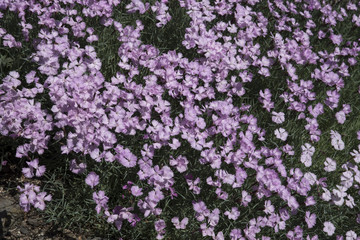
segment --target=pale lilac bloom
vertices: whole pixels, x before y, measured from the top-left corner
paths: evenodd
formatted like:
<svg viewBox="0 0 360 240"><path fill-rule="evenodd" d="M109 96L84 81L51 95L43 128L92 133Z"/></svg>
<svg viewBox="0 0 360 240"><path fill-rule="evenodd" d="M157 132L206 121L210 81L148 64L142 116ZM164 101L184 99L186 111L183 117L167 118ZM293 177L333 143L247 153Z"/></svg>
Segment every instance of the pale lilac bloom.
<svg viewBox="0 0 360 240"><path fill-rule="evenodd" d="M85 171L87 167L86 163L83 163L77 164L75 159L73 159L70 163L70 171L76 174L80 174L84 172L85 172Z"/></svg>
<svg viewBox="0 0 360 240"><path fill-rule="evenodd" d="M242 237L241 230L239 229L232 229L230 233L230 236L231 240L237 240L242 239L240 240L244 240L246 239Z"/></svg>
<svg viewBox="0 0 360 240"><path fill-rule="evenodd" d="M220 218L219 213L220 215L220 210L217 208L216 208L209 214L208 218L208 222L210 226L215 227L218 223Z"/></svg>
<svg viewBox="0 0 360 240"><path fill-rule="evenodd" d="M86 184L90 186L92 188L97 185L99 184L99 176L94 172L90 172L87 176L85 180Z"/></svg>
<svg viewBox="0 0 360 240"><path fill-rule="evenodd" d="M34 207L40 209L40 210L44 210L45 208L45 201L51 201L52 197L50 194L46 195L46 192L42 192L38 194L37 194L34 205Z"/></svg>
<svg viewBox="0 0 360 240"><path fill-rule="evenodd" d="M360 163L360 151L359 153L360 149L360 145L358 145L358 150L354 150L349 154L354 157L355 158L353 158L356 163Z"/></svg>
<svg viewBox="0 0 360 240"><path fill-rule="evenodd" d="M306 212L305 220L307 224L309 229L314 227L316 223L316 214L311 214L311 212L307 211Z"/></svg>
<svg viewBox="0 0 360 240"><path fill-rule="evenodd" d="M331 222L327 221L325 223L324 221L324 226L323 230L328 236L332 236L333 235L335 231L335 227Z"/></svg>
<svg viewBox="0 0 360 240"><path fill-rule="evenodd" d="M311 155L307 154L302 154L301 157L301 161L306 167L310 167L312 164L312 159Z"/></svg>
<svg viewBox="0 0 360 240"><path fill-rule="evenodd" d="M337 150L343 150L345 147L344 143L341 138L341 136L337 131L331 130L331 143L333 147Z"/></svg>
<svg viewBox="0 0 360 240"><path fill-rule="evenodd" d="M342 41L342 36L340 34L338 35L331 33L330 38L333 43L337 45L341 45L340 44Z"/></svg>
<svg viewBox="0 0 360 240"><path fill-rule="evenodd" d="M321 199L325 201L330 201L331 199L331 193L327 188L323 187L322 186L323 191L324 191L321 196Z"/></svg>
<svg viewBox="0 0 360 240"><path fill-rule="evenodd" d="M354 231L350 230L351 231L347 231L346 236L346 240L357 240L357 235Z"/></svg>
<svg viewBox="0 0 360 240"><path fill-rule="evenodd" d="M40 192L40 187L32 184L26 183L25 182L24 188L17 186L17 189L22 193L20 196L20 201L19 203L22 209L27 213L30 209L31 205L32 205L36 208L43 210L45 209L45 201L51 201L52 197L49 193L47 196L45 192L38 193Z"/></svg>
<svg viewBox="0 0 360 240"><path fill-rule="evenodd" d="M353 184L354 179L353 177L353 173L351 171L347 170L348 171L343 172L340 179L341 179L341 184L346 188L350 188Z"/></svg>
<svg viewBox="0 0 360 240"><path fill-rule="evenodd" d="M35 176L36 175L38 177L42 176L44 173L46 169L45 165L39 166L39 160L37 159L35 159L32 161L27 162L29 168L23 168L22 171L25 177L30 178L32 178L34 175L33 171L36 170Z"/></svg>
<svg viewBox="0 0 360 240"><path fill-rule="evenodd" d="M316 202L313 196L308 196L310 197L307 197L305 202L305 206L311 206L316 204Z"/></svg>
<svg viewBox="0 0 360 240"><path fill-rule="evenodd" d="M131 3L126 6L126 10L127 8L129 13L133 13L137 11L139 11L140 14L144 14L149 8L149 3L145 3L145 4L140 0L132 0Z"/></svg>
<svg viewBox="0 0 360 240"><path fill-rule="evenodd" d="M231 212L227 211L225 211L224 215L228 216L228 218L233 220L237 220L240 215L240 212L239 212L237 207L232 207Z"/></svg>
<svg viewBox="0 0 360 240"><path fill-rule="evenodd" d="M242 193L242 200L241 204L246 207L247 207L250 202L251 202L252 198L250 194L247 194L249 193L243 190Z"/></svg>
<svg viewBox="0 0 360 240"><path fill-rule="evenodd" d="M224 240L224 236L222 231L218 232L219 233L215 236L213 236L213 239L216 240Z"/></svg>
<svg viewBox="0 0 360 240"><path fill-rule="evenodd" d="M26 178L32 178L34 176L32 168L24 168L23 167L22 172Z"/></svg>
<svg viewBox="0 0 360 240"><path fill-rule="evenodd" d="M336 113L335 116L339 124L344 124L345 120L346 120L346 116L344 111L340 111Z"/></svg>
<svg viewBox="0 0 360 240"><path fill-rule="evenodd" d="M327 172L331 172L336 170L336 161L335 161L330 158L326 158L326 162L325 160L324 164L325 165L324 170Z"/></svg>
<svg viewBox="0 0 360 240"><path fill-rule="evenodd" d="M305 143L305 144L301 146L302 150L303 155L304 154L307 154L311 156L314 154L315 150L315 148L308 143Z"/></svg>
<svg viewBox="0 0 360 240"><path fill-rule="evenodd" d="M161 230L165 229L166 225L165 221L161 219L160 219L156 221L155 220L154 227L155 225L155 230L158 232L163 231Z"/></svg>
<svg viewBox="0 0 360 240"><path fill-rule="evenodd" d="M293 147L291 145L287 144L283 146L282 149L284 152L291 156L295 154L294 150L293 152Z"/></svg>
<svg viewBox="0 0 360 240"><path fill-rule="evenodd" d="M172 141L172 143L169 143L169 146L174 150L178 149L181 145L180 141L176 138L173 138Z"/></svg>
<svg viewBox="0 0 360 240"><path fill-rule="evenodd" d="M197 186L200 182L200 178L198 176L194 181L190 179L186 179L186 181L189 186L189 190L191 190L195 193L193 194L200 194L200 192L201 188Z"/></svg>
<svg viewBox="0 0 360 240"><path fill-rule="evenodd" d="M175 160L173 157L171 157L170 162L170 166L172 166L176 167L177 170L181 173L185 172L187 169L188 160L187 159L185 156L180 156L182 155L178 156Z"/></svg>
<svg viewBox="0 0 360 240"><path fill-rule="evenodd" d="M228 193L224 191L220 188L217 188L215 192L216 193L218 198L224 200L226 200L228 197Z"/></svg>
<svg viewBox="0 0 360 240"><path fill-rule="evenodd" d="M270 200L266 200L265 203L265 207L264 212L269 215L270 214L274 213L275 208L274 207L271 203L271 202Z"/></svg>
<svg viewBox="0 0 360 240"><path fill-rule="evenodd" d="M157 232L158 233L156 239L161 240L159 239L163 239L165 233L165 229L166 225L165 221L161 219L160 219L156 221L155 221L154 225Z"/></svg>
<svg viewBox="0 0 360 240"><path fill-rule="evenodd" d="M186 229L186 225L188 224L188 218L186 217L182 220L180 221L178 217L173 217L175 218L172 218L171 222L173 223L177 230L178 229Z"/></svg>
<svg viewBox="0 0 360 240"><path fill-rule="evenodd" d="M93 199L97 205L96 205L95 209L98 215L100 212L102 208L107 209L107 203L109 198L106 196L104 191L101 191L97 192L93 192Z"/></svg>
<svg viewBox="0 0 360 240"><path fill-rule="evenodd" d="M210 226L211 227L207 227L207 224L206 223L202 223L200 226L201 232L203 237L208 236L213 236L215 235L214 230L214 228Z"/></svg>
<svg viewBox="0 0 360 240"><path fill-rule="evenodd" d="M347 197L347 199L345 201L346 206L347 206L352 209L355 205L354 198L348 194Z"/></svg>
<svg viewBox="0 0 360 240"><path fill-rule="evenodd" d="M307 240L319 240L318 237L318 235L314 235L314 236L310 238L309 234L306 239Z"/></svg>
<svg viewBox="0 0 360 240"><path fill-rule="evenodd" d="M142 188L139 188L139 187L135 185L131 187L131 192L133 196L137 197L142 195L143 194L142 192Z"/></svg>
<svg viewBox="0 0 360 240"><path fill-rule="evenodd" d="M283 141L287 141L286 140L288 136L288 134L286 130L282 128L278 128L280 129L276 129L275 132L274 132L277 138Z"/></svg>
<svg viewBox="0 0 360 240"><path fill-rule="evenodd" d="M272 111L272 121L278 124L280 124L284 122L285 120L285 114L282 112L276 113L278 112Z"/></svg>
<svg viewBox="0 0 360 240"><path fill-rule="evenodd" d="M314 173L310 172L306 172L304 175L304 178L306 178L311 186L315 184L316 183L318 183L317 177Z"/></svg>
<svg viewBox="0 0 360 240"><path fill-rule="evenodd" d="M210 212L210 210L208 210L204 202L202 201L198 202L193 202L193 208L196 213L196 219L199 221L204 221L205 219L205 217L209 216Z"/></svg>
<svg viewBox="0 0 360 240"><path fill-rule="evenodd" d="M337 186L338 188L333 189L332 192L331 198L335 205L340 206L342 206L343 205L345 201L344 197L347 195L346 190L345 190L341 187L338 185Z"/></svg>
<svg viewBox="0 0 360 240"><path fill-rule="evenodd" d="M28 212L30 210L31 204L34 204L34 201L36 197L36 193L32 191L31 190L28 194L22 193L19 198L19 204L23 211Z"/></svg>

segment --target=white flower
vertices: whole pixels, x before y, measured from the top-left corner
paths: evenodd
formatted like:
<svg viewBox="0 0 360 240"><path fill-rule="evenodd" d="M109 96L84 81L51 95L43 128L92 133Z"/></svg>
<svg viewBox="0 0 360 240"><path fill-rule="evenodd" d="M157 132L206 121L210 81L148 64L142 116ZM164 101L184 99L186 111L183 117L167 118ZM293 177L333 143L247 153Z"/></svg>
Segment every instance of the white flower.
<svg viewBox="0 0 360 240"><path fill-rule="evenodd" d="M306 167L310 167L312 164L312 159L311 155L307 154L302 154L301 157L301 161Z"/></svg>
<svg viewBox="0 0 360 240"><path fill-rule="evenodd" d="M332 236L334 234L335 230L335 226L330 222L326 221L325 223L324 221L324 226L323 230L326 234L327 233L328 236Z"/></svg>
<svg viewBox="0 0 360 240"><path fill-rule="evenodd" d="M354 161L357 163L360 163L360 152L359 154L360 149L360 145L358 145L358 147L359 151L355 150L354 150L349 154L352 155L354 157Z"/></svg>
<svg viewBox="0 0 360 240"><path fill-rule="evenodd" d="M285 129L281 128L275 130L275 134L277 138L283 141L287 141L286 140L288 136L288 134Z"/></svg>
<svg viewBox="0 0 360 240"><path fill-rule="evenodd" d="M324 163L325 166L324 169L326 172L331 172L335 170L336 170L336 162L330 158L326 158L326 161Z"/></svg>
<svg viewBox="0 0 360 240"><path fill-rule="evenodd" d="M347 194L347 199L345 201L346 206L347 206L352 209L355 205L354 198L352 196L348 195Z"/></svg>
<svg viewBox="0 0 360 240"><path fill-rule="evenodd" d="M333 147L337 150L343 150L345 146L344 143L341 138L341 135L336 131L331 130L331 143Z"/></svg>
<svg viewBox="0 0 360 240"><path fill-rule="evenodd" d="M346 235L346 240L356 240L357 238L357 234L353 231L351 230L347 232Z"/></svg>
<svg viewBox="0 0 360 240"><path fill-rule="evenodd" d="M346 191L349 189L345 186L343 185L336 185L336 186L339 190L345 194L344 196L348 195L347 194Z"/></svg>
<svg viewBox="0 0 360 240"><path fill-rule="evenodd" d="M353 184L353 173L350 171L346 171L342 173L341 178L341 182L342 180L341 184L347 188L350 188Z"/></svg>
<svg viewBox="0 0 360 240"><path fill-rule="evenodd" d="M328 189L324 188L322 188L324 192L321 197L324 201L330 201L331 199L331 193Z"/></svg>
<svg viewBox="0 0 360 240"><path fill-rule="evenodd" d="M347 195L346 190L348 189L343 186L339 185L337 185L337 189L333 189L332 192L332 199L335 205L340 206L342 206L345 200L344 199Z"/></svg>
<svg viewBox="0 0 360 240"><path fill-rule="evenodd" d="M284 122L285 120L285 114L282 112L276 113L278 112L273 111L272 113L273 117L272 115L272 121L278 124L280 124Z"/></svg>
<svg viewBox="0 0 360 240"><path fill-rule="evenodd" d="M354 177L354 180L358 183L360 183L360 172L357 172Z"/></svg>
<svg viewBox="0 0 360 240"><path fill-rule="evenodd" d="M346 120L346 116L344 111L340 111L336 113L335 116L339 124L344 124L344 123Z"/></svg>
<svg viewBox="0 0 360 240"><path fill-rule="evenodd" d="M344 200L345 201L343 197L341 197L341 192L340 194L339 190L335 189L333 191L332 199L335 205L340 206L341 206L344 204Z"/></svg>
<svg viewBox="0 0 360 240"><path fill-rule="evenodd" d="M311 156L314 154L315 150L315 148L311 145L309 143L305 143L305 144L301 146L302 150L303 155L304 154L307 154Z"/></svg>

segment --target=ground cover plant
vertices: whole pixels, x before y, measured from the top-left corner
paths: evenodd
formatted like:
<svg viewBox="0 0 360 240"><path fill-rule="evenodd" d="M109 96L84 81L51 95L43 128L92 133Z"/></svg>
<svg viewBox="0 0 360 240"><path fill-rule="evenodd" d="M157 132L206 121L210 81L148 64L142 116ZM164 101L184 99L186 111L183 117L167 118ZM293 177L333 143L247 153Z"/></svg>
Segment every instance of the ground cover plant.
<svg viewBox="0 0 360 240"><path fill-rule="evenodd" d="M38 0L0 0L0 116L1 166L7 165L9 152L13 152L24 176L29 182L18 186L20 207L25 211L35 208L42 211L47 220L75 229L88 228L107 239L347 239L360 239L360 120L360 68L359 62L360 42L360 5L357 1L279 0L218 0L214 1L174 0L147 1L135 0ZM39 185L32 183L33 178L41 180Z"/></svg>

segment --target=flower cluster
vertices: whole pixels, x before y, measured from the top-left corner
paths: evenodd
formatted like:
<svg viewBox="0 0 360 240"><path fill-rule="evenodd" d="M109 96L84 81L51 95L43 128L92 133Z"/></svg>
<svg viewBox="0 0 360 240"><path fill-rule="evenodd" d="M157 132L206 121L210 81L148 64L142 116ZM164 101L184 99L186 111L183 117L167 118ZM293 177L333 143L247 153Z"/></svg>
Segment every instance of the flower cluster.
<svg viewBox="0 0 360 240"><path fill-rule="evenodd" d="M152 218L157 239L165 238L170 227L180 232L189 230L214 239L271 239L268 233L291 239L319 239L339 233L338 239L358 239L356 231L347 228L342 234L335 228L341 220L329 220L318 213L326 206L353 209L359 204L360 174L360 148L347 151L352 145L344 131L357 109L343 93L348 84L352 89L356 81L348 81L357 63L360 50L359 39L348 38L335 26L350 24L357 32L360 25L359 4L349 2L338 8L319 0L269 1L250 0L246 1L225 0L207 1L178 0L179 10L186 12L189 21L178 47L169 49L145 43L143 33L149 31L144 21L154 15L157 32L176 20L172 14L172 1L162 0L150 3L139 0L124 1L114 0L61 0L49 1L13 0L0 3L0 19L4 17L2 12L14 12L19 18L20 35L10 34L7 29L0 27L0 43L5 49L17 50L31 44L33 52L27 57L36 68L24 73L22 67L7 72L0 82L0 135L25 139L25 144L17 146L16 157L30 159L21 172L28 178L44 176L46 166L40 164L50 142L58 143L62 155L68 156L70 171L82 178L95 203L95 212L120 231L128 224L133 227ZM109 192L104 191L107 183L106 173L92 167L103 164L117 167L131 173L131 180L121 184L123 192L128 192L126 204L114 203ZM32 206L44 211L46 201L51 201L51 195L40 191L40 187L26 183L24 188L19 187L21 208L28 212ZM99 50L103 44L101 29L110 29L117 42L115 52L116 66L107 66ZM116 16L118 9L124 9L124 14L137 18L131 24ZM178 201L186 202L184 213L170 210ZM74 153L87 159L79 163L74 158ZM128 146L125 141L136 138L135 146ZM90 26L88 19L98 20L98 26ZM31 18L37 18L37 26L30 24ZM293 223L300 218L304 219L303 223ZM238 218L246 219L238 224ZM108 68L116 69L110 74ZM321 149L327 144L327 151ZM314 229L321 230L314 235Z"/></svg>

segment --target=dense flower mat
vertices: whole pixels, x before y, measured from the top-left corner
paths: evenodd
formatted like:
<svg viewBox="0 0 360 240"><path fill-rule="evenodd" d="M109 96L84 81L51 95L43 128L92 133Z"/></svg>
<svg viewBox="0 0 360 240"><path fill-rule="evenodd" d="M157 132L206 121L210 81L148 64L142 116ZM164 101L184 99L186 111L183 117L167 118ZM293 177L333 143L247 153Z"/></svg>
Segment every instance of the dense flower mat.
<svg viewBox="0 0 360 240"><path fill-rule="evenodd" d="M360 14L358 1L278 0L218 0L214 1L176 0L146 1L136 0L0 0L0 132L3 139L16 145L16 156L23 167L22 173L30 182L17 187L20 193L19 203L25 212L34 207L45 212L54 221L63 222L67 209L75 209L78 222L96 218L106 220L92 225L95 229L108 229L109 239L309 239L360 239L360 173L359 66ZM45 184L35 185L30 178L41 178ZM2 158L2 165L6 165L6 159Z"/></svg>

